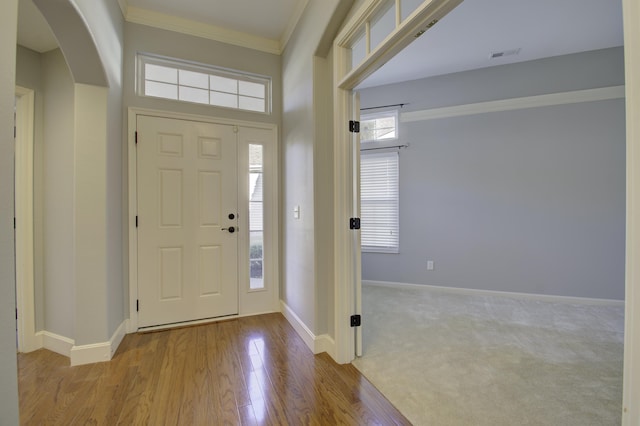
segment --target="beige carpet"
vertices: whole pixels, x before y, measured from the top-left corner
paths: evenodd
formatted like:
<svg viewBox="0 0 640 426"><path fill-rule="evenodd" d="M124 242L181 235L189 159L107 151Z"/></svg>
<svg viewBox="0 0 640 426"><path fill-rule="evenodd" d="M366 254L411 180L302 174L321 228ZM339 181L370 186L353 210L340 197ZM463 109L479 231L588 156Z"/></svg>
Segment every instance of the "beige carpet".
<svg viewBox="0 0 640 426"><path fill-rule="evenodd" d="M432 290L363 286L363 356L353 363L414 425L577 425L619 425L621 420L624 306L585 305L496 296L474 296Z"/></svg>

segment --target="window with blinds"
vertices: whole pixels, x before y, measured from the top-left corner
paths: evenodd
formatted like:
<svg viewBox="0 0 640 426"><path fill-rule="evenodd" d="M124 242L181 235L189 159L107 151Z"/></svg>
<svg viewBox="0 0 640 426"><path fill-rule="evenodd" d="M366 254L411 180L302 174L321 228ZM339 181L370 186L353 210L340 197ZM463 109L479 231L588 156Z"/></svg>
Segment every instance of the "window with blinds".
<svg viewBox="0 0 640 426"><path fill-rule="evenodd" d="M373 153L363 152L361 157L361 248L364 252L399 253L399 159L398 152L381 152Z"/></svg>

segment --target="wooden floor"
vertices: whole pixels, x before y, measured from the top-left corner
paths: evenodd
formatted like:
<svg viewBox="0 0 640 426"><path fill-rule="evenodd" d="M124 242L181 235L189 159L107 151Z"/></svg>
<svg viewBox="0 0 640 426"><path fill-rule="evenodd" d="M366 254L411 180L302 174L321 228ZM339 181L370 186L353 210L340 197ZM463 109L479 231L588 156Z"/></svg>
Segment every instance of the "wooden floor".
<svg viewBox="0 0 640 426"><path fill-rule="evenodd" d="M313 355L281 314L270 314L192 327L152 333L127 335L111 362L69 368L69 358L44 350L18 356L21 425L223 425L349 425L372 424L389 425L409 423L352 365L336 365L327 354Z"/></svg>

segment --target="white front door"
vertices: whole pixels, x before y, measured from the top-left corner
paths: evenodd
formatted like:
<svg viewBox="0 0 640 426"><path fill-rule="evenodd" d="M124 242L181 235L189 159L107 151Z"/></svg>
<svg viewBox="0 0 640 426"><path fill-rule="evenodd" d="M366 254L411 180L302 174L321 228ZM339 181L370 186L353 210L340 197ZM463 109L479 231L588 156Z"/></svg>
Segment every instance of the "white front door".
<svg viewBox="0 0 640 426"><path fill-rule="evenodd" d="M235 126L138 115L137 121L138 269L138 326L144 327L226 316L238 313L237 231L237 131Z"/></svg>

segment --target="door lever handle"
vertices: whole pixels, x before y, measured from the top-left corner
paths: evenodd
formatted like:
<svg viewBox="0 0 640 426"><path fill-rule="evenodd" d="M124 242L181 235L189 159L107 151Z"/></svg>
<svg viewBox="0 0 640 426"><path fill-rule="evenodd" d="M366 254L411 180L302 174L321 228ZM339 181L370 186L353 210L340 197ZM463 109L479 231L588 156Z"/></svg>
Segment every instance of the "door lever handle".
<svg viewBox="0 0 640 426"><path fill-rule="evenodd" d="M236 230L236 228L232 226L228 228L221 228L221 231L228 231L230 233L234 233Z"/></svg>

